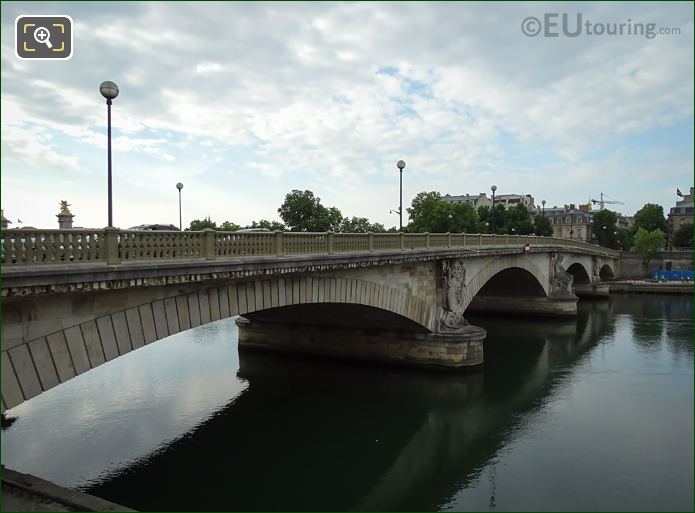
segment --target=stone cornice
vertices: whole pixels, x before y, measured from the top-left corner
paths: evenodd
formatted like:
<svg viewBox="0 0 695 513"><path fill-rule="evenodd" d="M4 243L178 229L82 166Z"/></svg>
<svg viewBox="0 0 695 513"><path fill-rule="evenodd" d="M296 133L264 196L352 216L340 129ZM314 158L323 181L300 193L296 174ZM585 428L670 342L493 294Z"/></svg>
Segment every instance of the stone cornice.
<svg viewBox="0 0 695 513"><path fill-rule="evenodd" d="M355 268L425 262L454 258L473 258L519 254L524 252L523 246L518 247L495 247L403 250L325 254L231 258L212 260L161 260L124 262L114 265L95 263L3 267L2 272L2 297L36 295L118 289L147 286L162 286L216 280L233 280L254 279L265 276L325 272ZM612 258L600 250L571 248L566 246L537 246L529 248L532 253L555 252L589 254Z"/></svg>

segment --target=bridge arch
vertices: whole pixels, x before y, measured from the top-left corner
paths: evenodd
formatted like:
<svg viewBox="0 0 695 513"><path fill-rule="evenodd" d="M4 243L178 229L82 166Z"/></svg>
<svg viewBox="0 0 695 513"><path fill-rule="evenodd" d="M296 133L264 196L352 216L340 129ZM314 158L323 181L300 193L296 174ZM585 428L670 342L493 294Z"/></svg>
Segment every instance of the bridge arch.
<svg viewBox="0 0 695 513"><path fill-rule="evenodd" d="M514 269L520 269L525 271L533 277L542 290L545 296L549 294L548 283L548 270L544 271L532 260L522 255L520 256L503 256L495 259L476 273L474 277L467 283L466 288L463 305L465 310L484 286L494 277L505 270Z"/></svg>
<svg viewBox="0 0 695 513"><path fill-rule="evenodd" d="M582 263L578 262L575 262L567 267L567 272L574 277L573 284L591 284L591 277L588 271Z"/></svg>
<svg viewBox="0 0 695 513"><path fill-rule="evenodd" d="M600 268L599 275L599 276L601 280L610 280L614 278L614 272L612 268L609 264L605 264Z"/></svg>
<svg viewBox="0 0 695 513"><path fill-rule="evenodd" d="M345 304L387 311L421 327L424 332L432 330L435 323L435 308L406 290L364 280L329 277L305 277L274 278L205 287L198 291L168 297L122 310L75 325L2 351L2 410L11 408L57 385L113 359L168 336L208 323L233 316L273 310L281 307L314 304Z"/></svg>

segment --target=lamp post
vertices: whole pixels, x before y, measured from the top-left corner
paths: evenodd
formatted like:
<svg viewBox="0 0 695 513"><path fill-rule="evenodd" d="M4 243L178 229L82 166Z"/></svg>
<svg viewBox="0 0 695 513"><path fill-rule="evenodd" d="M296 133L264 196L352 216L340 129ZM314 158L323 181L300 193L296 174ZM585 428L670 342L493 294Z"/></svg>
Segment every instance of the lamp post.
<svg viewBox="0 0 695 513"><path fill-rule="evenodd" d="M403 209L402 208L403 203L402 200L402 176L403 170L406 165L405 161L399 160L397 163L397 168L399 169L400 179L400 197L399 208L400 228L401 233L402 231L402 213Z"/></svg>
<svg viewBox="0 0 695 513"><path fill-rule="evenodd" d="M497 186L493 184L491 187L492 195L492 211L491 209L492 232L494 235L495 231L495 193L497 189Z"/></svg>
<svg viewBox="0 0 695 513"><path fill-rule="evenodd" d="M181 231L182 229L182 219L181 198L181 191L184 185L180 182L176 184L176 188L178 189L179 203L179 227Z"/></svg>
<svg viewBox="0 0 695 513"><path fill-rule="evenodd" d="M108 81L104 81L100 86L100 92L104 98L106 98L108 122L108 131L107 135L108 143L108 207L108 226L113 227L112 206L112 179L111 134L111 110L112 100L118 96L119 92L118 86L114 82Z"/></svg>
<svg viewBox="0 0 695 513"><path fill-rule="evenodd" d="M545 217L545 208L546 200L542 200L542 216Z"/></svg>

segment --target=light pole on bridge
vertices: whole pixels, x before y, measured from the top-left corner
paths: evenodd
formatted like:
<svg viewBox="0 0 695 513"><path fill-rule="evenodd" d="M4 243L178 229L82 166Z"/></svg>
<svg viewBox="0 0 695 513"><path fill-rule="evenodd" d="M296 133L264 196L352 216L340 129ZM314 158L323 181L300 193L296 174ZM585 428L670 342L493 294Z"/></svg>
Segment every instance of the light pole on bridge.
<svg viewBox="0 0 695 513"><path fill-rule="evenodd" d="M491 212L492 234L496 233L495 228L495 193L497 189L497 186L493 184L491 187L492 195L492 207Z"/></svg>
<svg viewBox="0 0 695 513"><path fill-rule="evenodd" d="M177 190L178 188L179 204L179 229L182 230L182 219L181 198L181 191L183 188L183 184L179 181L176 185Z"/></svg>
<svg viewBox="0 0 695 513"><path fill-rule="evenodd" d="M403 226L402 223L403 204L402 187L402 183L403 169L405 168L406 164L404 160L399 160L397 163L397 168L399 169L400 179L400 192L399 211L400 227L399 231L403 232L402 231Z"/></svg>
<svg viewBox="0 0 695 513"><path fill-rule="evenodd" d="M107 132L108 146L108 200L108 226L113 227L112 206L112 168L111 135L111 110L112 100L118 96L119 92L118 86L114 82L108 81L104 81L100 86L100 92L105 99L106 97L108 124L108 134Z"/></svg>

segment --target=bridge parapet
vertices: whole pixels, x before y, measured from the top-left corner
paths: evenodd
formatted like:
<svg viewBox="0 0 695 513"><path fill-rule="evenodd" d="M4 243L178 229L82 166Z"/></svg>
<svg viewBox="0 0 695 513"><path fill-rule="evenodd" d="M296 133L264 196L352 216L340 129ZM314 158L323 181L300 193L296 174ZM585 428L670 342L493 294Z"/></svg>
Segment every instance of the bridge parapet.
<svg viewBox="0 0 695 513"><path fill-rule="evenodd" d="M111 265L138 260L212 260L256 256L275 256L325 254L405 250L440 249L486 247L508 247L528 244L532 246L547 245L578 249L610 257L619 257L619 252L580 241L530 235L508 235L452 233L322 233L292 232L243 233L208 230L198 231L138 231L107 228L99 230L52 230L18 229L4 230L2 234L2 264L7 267L61 264L76 264L103 262Z"/></svg>

